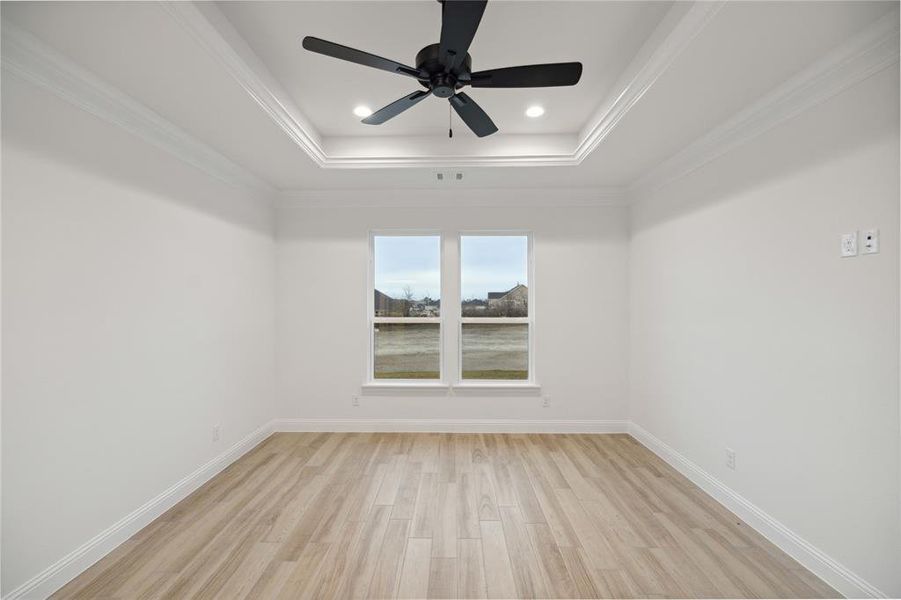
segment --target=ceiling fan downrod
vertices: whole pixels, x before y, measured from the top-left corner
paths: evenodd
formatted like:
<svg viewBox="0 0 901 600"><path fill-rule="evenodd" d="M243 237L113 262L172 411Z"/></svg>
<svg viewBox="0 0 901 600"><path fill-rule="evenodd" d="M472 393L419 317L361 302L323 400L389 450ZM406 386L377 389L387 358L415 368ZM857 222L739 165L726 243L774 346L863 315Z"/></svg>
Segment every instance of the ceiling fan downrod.
<svg viewBox="0 0 901 600"><path fill-rule="evenodd" d="M359 50L310 36L303 38L303 47L309 51L416 79L425 89L414 92L387 105L364 119L365 124L380 125L409 109L429 95L446 99L467 126L480 138L497 132L498 128L480 106L468 95L460 90L467 85L477 88L512 88L570 86L577 84L582 74L582 64L577 62L528 65L472 72L472 58L468 52L487 4L487 0L454 0L453 2L441 1L442 19L440 42L424 47L416 56L416 68ZM449 122L449 138L454 136Z"/></svg>

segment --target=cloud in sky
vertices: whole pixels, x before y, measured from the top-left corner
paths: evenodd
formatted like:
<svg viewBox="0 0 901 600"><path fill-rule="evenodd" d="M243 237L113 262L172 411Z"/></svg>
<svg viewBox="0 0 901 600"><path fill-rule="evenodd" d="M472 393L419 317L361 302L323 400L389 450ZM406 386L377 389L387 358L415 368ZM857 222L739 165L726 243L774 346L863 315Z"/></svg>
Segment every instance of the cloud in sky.
<svg viewBox="0 0 901 600"><path fill-rule="evenodd" d="M374 245L375 263L375 288L395 298L403 298L406 286L411 289L416 300L427 295L437 299L440 294L440 236L376 236ZM508 290L518 283L528 283L528 245L526 236L463 236L461 249L462 259L462 298L486 298L488 293Z"/></svg>

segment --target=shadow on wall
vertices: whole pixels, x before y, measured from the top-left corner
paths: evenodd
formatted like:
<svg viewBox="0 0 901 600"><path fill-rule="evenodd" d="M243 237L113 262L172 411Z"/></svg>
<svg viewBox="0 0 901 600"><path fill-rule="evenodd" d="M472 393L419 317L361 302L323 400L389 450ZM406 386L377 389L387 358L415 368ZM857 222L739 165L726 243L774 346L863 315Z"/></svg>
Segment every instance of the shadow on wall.
<svg viewBox="0 0 901 600"><path fill-rule="evenodd" d="M632 223L634 233L701 209L713 203L725 201L745 191L761 187L790 175L827 163L842 155L851 154L862 148L897 138L899 127L899 87L898 64L886 70L803 113L717 158L676 182L643 196L639 199L654 204L654 211L647 211ZM823 123L831 123L830 127L822 127Z"/></svg>
<svg viewBox="0 0 901 600"><path fill-rule="evenodd" d="M271 236L274 230L272 212L267 208L268 200L259 193L235 189L119 127L92 115L28 83L11 76L3 76L2 141L4 154L12 148L99 175L128 187L147 191L159 197L232 224Z"/></svg>

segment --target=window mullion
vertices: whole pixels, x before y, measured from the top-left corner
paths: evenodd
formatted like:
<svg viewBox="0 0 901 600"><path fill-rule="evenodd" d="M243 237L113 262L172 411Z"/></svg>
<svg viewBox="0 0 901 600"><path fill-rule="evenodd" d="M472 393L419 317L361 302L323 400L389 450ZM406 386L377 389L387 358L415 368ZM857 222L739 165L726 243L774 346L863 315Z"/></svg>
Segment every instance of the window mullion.
<svg viewBox="0 0 901 600"><path fill-rule="evenodd" d="M491 324L527 324L531 323L531 317L460 317L460 323Z"/></svg>
<svg viewBox="0 0 901 600"><path fill-rule="evenodd" d="M422 324L441 324L441 317L372 317L372 323L384 323L389 324L393 323Z"/></svg>

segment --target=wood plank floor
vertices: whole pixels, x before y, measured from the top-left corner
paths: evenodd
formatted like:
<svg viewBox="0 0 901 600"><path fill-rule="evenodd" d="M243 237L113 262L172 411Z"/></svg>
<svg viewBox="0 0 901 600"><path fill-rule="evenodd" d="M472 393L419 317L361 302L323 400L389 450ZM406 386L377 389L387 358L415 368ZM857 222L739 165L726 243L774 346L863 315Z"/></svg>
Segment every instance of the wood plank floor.
<svg viewBox="0 0 901 600"><path fill-rule="evenodd" d="M272 436L58 592L54 598L393 598L839 597L831 589L627 435L280 433Z"/></svg>

